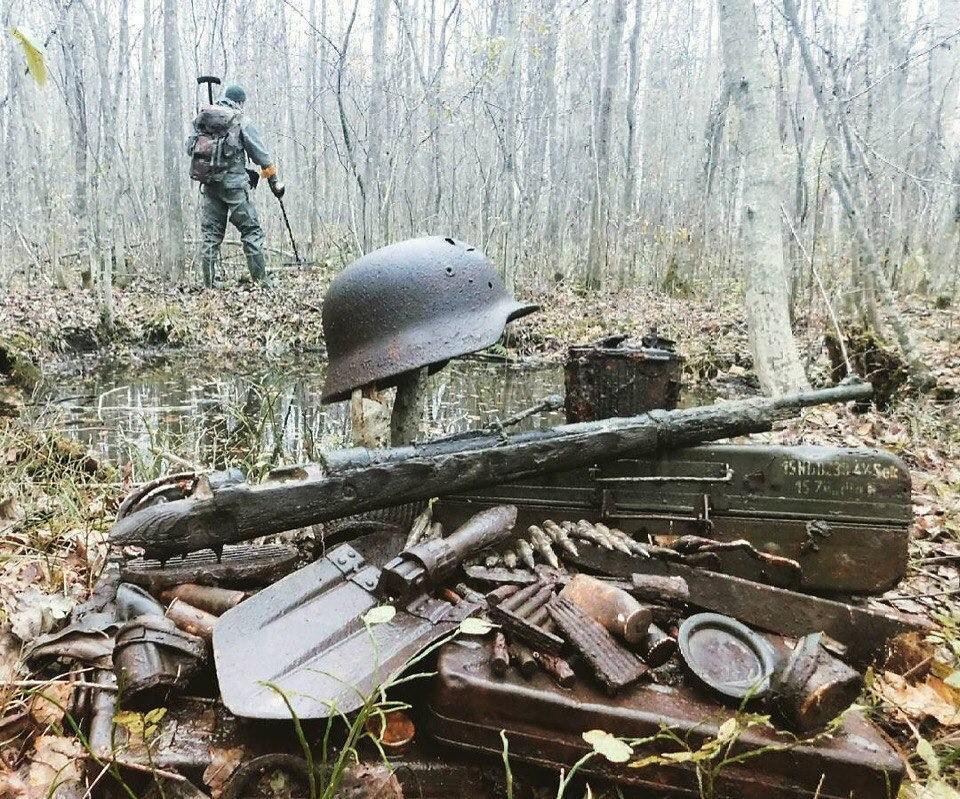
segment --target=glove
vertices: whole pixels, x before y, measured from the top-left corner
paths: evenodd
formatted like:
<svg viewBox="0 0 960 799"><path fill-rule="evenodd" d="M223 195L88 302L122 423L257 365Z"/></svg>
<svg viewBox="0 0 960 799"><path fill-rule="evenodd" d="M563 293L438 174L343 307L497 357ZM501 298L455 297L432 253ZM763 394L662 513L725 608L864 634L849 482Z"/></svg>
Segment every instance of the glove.
<svg viewBox="0 0 960 799"><path fill-rule="evenodd" d="M268 179L268 183L272 192L278 199L283 197L285 192L285 187L283 183L279 181L277 175L273 175Z"/></svg>

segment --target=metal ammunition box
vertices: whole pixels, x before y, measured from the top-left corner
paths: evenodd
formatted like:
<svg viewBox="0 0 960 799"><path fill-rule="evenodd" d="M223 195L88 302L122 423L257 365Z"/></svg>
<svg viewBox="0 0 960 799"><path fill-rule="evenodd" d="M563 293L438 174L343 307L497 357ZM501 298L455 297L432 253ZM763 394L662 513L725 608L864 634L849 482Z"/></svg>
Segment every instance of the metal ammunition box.
<svg viewBox="0 0 960 799"><path fill-rule="evenodd" d="M620 460L593 467L549 474L444 498L434 510L437 518L450 527L486 506L507 502L519 506L518 531L547 519L600 521L632 534L667 535L693 534L720 540L746 539L759 549L798 560L802 568L801 589L821 593L879 593L893 586L905 573L912 511L909 472L902 460L880 451L809 446L790 447L767 445L707 445L675 450L655 459Z"/></svg>
<svg viewBox="0 0 960 799"><path fill-rule="evenodd" d="M504 751L501 730L507 736L511 761L568 769L591 749L581 736L592 729L629 739L661 738L635 747L632 761L637 762L650 755L696 750L717 735L721 725L736 712L718 706L691 689L645 684L610 698L584 679L565 691L542 671L525 680L512 668L502 677L495 677L490 669L491 643L464 639L442 647L429 705L429 727L437 740L472 751L485 751L498 761ZM716 782L716 799L879 799L896 796L905 769L900 759L875 728L859 714L852 711L835 734L805 743L760 724L746 729L732 743L728 757L752 753L722 769ZM639 768L614 764L597 755L582 765L583 774L650 791L642 796L701 797L694 763L665 760ZM668 727L673 738L660 735Z"/></svg>

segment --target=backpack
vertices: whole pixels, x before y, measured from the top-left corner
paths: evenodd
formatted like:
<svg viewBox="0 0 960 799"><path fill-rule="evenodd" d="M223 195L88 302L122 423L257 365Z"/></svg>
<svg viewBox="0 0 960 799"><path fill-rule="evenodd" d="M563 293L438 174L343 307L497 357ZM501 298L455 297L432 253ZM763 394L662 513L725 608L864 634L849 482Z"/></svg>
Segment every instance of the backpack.
<svg viewBox="0 0 960 799"><path fill-rule="evenodd" d="M221 105L203 106L193 122L194 130L189 151L191 157L190 178L205 185L222 181L232 161L242 150L240 135L241 112Z"/></svg>

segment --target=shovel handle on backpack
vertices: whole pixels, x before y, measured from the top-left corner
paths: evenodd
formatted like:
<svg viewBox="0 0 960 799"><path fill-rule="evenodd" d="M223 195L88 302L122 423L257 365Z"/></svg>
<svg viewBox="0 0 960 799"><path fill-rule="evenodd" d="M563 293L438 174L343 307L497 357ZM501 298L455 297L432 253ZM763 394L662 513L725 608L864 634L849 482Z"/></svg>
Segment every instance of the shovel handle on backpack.
<svg viewBox="0 0 960 799"><path fill-rule="evenodd" d="M197 83L202 86L205 82L207 84L208 98L208 104L213 105L213 84L221 85L221 80L219 77L211 75L202 75L197 77Z"/></svg>

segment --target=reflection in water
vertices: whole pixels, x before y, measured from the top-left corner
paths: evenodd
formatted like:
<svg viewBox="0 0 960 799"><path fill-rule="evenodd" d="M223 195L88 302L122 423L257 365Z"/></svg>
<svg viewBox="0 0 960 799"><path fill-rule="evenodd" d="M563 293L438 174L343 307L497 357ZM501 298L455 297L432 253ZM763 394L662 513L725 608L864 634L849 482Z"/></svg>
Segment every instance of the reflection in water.
<svg viewBox="0 0 960 799"><path fill-rule="evenodd" d="M183 357L148 369L98 369L88 376L57 379L45 385L41 397L61 409L69 433L104 456L121 461L133 460L137 471L156 472L171 466L240 464L253 472L274 463L312 461L321 450L339 447L349 440L349 404L320 405L324 364L304 360L283 367L225 368ZM537 403L548 394L562 393L562 370L557 367L525 369L475 360L455 361L431 378L427 414L427 436L479 427ZM542 415L527 420L526 427L562 421L561 414Z"/></svg>

